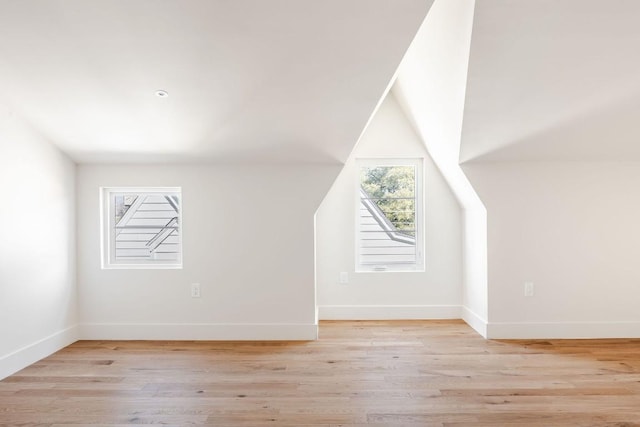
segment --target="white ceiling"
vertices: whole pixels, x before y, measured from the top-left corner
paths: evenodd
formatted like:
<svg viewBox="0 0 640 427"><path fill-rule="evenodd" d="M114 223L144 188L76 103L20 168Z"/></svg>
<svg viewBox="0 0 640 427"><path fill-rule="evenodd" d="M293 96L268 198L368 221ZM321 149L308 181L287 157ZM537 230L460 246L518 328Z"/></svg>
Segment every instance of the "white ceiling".
<svg viewBox="0 0 640 427"><path fill-rule="evenodd" d="M503 0L482 0L476 2L460 161L541 160L619 160L640 159L640 0L545 0L525 1Z"/></svg>
<svg viewBox="0 0 640 427"><path fill-rule="evenodd" d="M332 162L345 160L384 91L431 4L431 0L149 0L0 0L0 102L8 105L78 162L300 161ZM171 95L164 100L153 95L156 90L165 89Z"/></svg>

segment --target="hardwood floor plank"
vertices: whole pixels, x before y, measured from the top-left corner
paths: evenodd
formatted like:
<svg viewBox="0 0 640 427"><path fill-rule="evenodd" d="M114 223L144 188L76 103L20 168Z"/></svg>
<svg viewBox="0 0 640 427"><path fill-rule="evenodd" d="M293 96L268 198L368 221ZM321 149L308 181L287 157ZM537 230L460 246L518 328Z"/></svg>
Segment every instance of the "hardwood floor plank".
<svg viewBox="0 0 640 427"><path fill-rule="evenodd" d="M75 427L79 426L110 427L155 424L182 426L355 426L374 425L414 426L640 426L640 339L485 341L461 321L338 321L320 323L320 340L307 342L80 341L0 382L0 426Z"/></svg>

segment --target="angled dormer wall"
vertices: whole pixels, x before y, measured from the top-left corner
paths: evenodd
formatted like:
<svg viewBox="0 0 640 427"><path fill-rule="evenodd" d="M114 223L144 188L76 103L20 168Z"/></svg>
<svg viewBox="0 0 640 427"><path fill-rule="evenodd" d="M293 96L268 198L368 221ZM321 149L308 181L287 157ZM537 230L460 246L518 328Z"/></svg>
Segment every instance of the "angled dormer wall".
<svg viewBox="0 0 640 427"><path fill-rule="evenodd" d="M456 197L462 209L463 268L463 318L481 334L485 336L488 316L488 304L486 243L486 209L459 166L458 162L467 78L467 71L475 0L437 0L433 5L400 66L393 91L415 130Z"/></svg>
<svg viewBox="0 0 640 427"><path fill-rule="evenodd" d="M320 207L316 215L316 262L317 296L320 319L351 319L460 318L462 301L462 262L461 211L456 199L398 104L393 94L389 92L372 119ZM357 171L356 160L375 158L405 159L410 158L423 158L424 177L425 233L425 271L416 272L355 272L356 261ZM340 273L347 273L348 283L340 283Z"/></svg>

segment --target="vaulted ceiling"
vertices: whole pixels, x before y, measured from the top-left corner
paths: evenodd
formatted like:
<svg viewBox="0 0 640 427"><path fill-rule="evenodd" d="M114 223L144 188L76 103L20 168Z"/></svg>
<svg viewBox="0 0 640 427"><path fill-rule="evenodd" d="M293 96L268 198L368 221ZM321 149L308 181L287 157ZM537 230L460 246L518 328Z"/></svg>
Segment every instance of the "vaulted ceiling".
<svg viewBox="0 0 640 427"><path fill-rule="evenodd" d="M0 0L0 104L5 104L78 162L188 162L193 161L344 162L389 82L428 10L433 0L90 0ZM169 97L159 99L154 93L160 89L168 91Z"/></svg>
<svg viewBox="0 0 640 427"><path fill-rule="evenodd" d="M39 132L79 162L190 162L194 161L317 162L344 162L389 82L434 0L19 0L0 0L0 103L25 119ZM460 154L460 161L543 160L640 160L640 133L637 123L640 116L640 3L636 0L609 0L604 8L600 0L476 0ZM160 88L170 93L166 99L154 96Z"/></svg>
<svg viewBox="0 0 640 427"><path fill-rule="evenodd" d="M640 160L640 2L636 0L545 0L525 1L503 0L481 0L476 2L460 156L460 161L548 160Z"/></svg>

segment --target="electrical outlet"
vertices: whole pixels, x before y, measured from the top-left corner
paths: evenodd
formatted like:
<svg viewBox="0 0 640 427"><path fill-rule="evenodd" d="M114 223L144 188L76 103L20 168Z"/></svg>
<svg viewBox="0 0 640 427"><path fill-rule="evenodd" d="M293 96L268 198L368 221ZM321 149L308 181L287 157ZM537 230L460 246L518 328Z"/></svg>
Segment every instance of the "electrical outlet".
<svg viewBox="0 0 640 427"><path fill-rule="evenodd" d="M534 283L532 282L525 282L524 285L524 296L526 297L530 297L534 296Z"/></svg>
<svg viewBox="0 0 640 427"><path fill-rule="evenodd" d="M201 291L200 284L198 283L192 283L191 286L191 297L194 298L200 298L201 296Z"/></svg>
<svg viewBox="0 0 640 427"><path fill-rule="evenodd" d="M349 272L342 272L340 273L339 282L341 284L346 284L349 282L348 273Z"/></svg>

